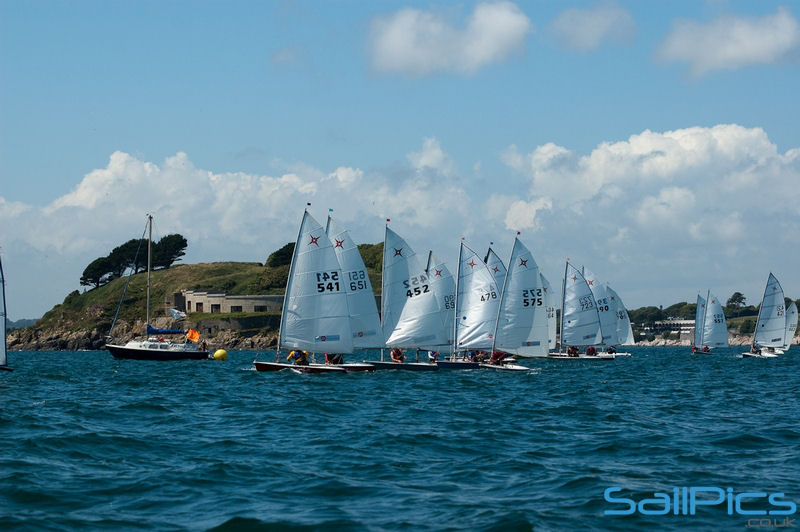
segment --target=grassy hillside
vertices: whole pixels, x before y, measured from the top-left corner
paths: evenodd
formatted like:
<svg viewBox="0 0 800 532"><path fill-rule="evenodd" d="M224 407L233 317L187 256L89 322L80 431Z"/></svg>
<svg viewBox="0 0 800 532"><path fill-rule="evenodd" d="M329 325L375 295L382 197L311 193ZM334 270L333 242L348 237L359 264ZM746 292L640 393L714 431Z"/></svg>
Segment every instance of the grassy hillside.
<svg viewBox="0 0 800 532"><path fill-rule="evenodd" d="M221 262L217 263L185 264L151 272L151 317L165 316L164 303L166 296L185 289L222 291L237 295L275 295L284 293L289 268L287 264L271 267L256 263ZM104 286L83 292L75 291L68 295L63 302L46 313L35 325L35 329L52 329L60 327L67 327L73 330L91 330L95 328L104 335L110 328L128 277L113 280ZM132 275L118 318L130 323L144 319L146 302L146 272ZM376 254L378 245L365 245L364 251L371 252L366 258L368 273L376 293L381 293L380 261L375 261L371 255Z"/></svg>

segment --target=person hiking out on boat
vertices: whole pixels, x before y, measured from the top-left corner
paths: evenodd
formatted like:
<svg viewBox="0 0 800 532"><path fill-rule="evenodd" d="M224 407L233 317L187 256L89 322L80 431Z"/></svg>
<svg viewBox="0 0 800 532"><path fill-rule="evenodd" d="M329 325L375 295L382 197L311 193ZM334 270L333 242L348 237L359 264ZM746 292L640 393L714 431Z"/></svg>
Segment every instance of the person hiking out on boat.
<svg viewBox="0 0 800 532"><path fill-rule="evenodd" d="M488 361L491 364L498 365L502 364L502 361L506 359L508 354L500 351L494 351Z"/></svg>
<svg viewBox="0 0 800 532"><path fill-rule="evenodd" d="M568 346L567 349L567 355L571 357L578 357L579 355L578 348L575 346Z"/></svg>
<svg viewBox="0 0 800 532"><path fill-rule="evenodd" d="M752 344L751 350L750 352L754 354L761 354L761 350L754 344L753 346Z"/></svg>
<svg viewBox="0 0 800 532"><path fill-rule="evenodd" d="M614 354L617 352L615 348L612 346L608 346L606 349L606 353L613 354Z"/></svg>
<svg viewBox="0 0 800 532"><path fill-rule="evenodd" d="M586 355L589 356L595 356L597 355L597 351L595 347L593 346L589 346L586 350Z"/></svg>
<svg viewBox="0 0 800 532"><path fill-rule="evenodd" d="M340 353L325 353L325 363L328 364L338 365L343 363L344 354Z"/></svg>
<svg viewBox="0 0 800 532"><path fill-rule="evenodd" d="M438 351L434 352L435 351L428 351L428 359L429 363L435 363L438 361L439 353Z"/></svg>
<svg viewBox="0 0 800 532"><path fill-rule="evenodd" d="M292 361L296 365L309 365L308 358L308 352L304 350L292 350L287 357L287 361Z"/></svg>
<svg viewBox="0 0 800 532"><path fill-rule="evenodd" d="M405 356L402 351L398 348L393 348L390 353L391 359L392 362L399 363L403 363L405 359Z"/></svg>

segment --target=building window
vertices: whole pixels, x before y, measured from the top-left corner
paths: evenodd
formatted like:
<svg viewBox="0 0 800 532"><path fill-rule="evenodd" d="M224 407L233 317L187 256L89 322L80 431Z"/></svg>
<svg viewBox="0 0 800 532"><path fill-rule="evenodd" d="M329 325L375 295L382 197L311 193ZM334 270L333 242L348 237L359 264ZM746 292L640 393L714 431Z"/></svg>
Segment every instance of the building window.
<svg viewBox="0 0 800 532"><path fill-rule="evenodd" d="M231 306L230 311L232 313L242 312L242 306Z"/></svg>
<svg viewBox="0 0 800 532"><path fill-rule="evenodd" d="M219 304L211 304L211 313L220 313L221 309L221 305Z"/></svg>
<svg viewBox="0 0 800 532"><path fill-rule="evenodd" d="M197 302L196 305L196 312L203 312L203 303L201 302Z"/></svg>
<svg viewBox="0 0 800 532"><path fill-rule="evenodd" d="M254 312L266 312L268 311L267 306L259 305L255 305L254 308Z"/></svg>

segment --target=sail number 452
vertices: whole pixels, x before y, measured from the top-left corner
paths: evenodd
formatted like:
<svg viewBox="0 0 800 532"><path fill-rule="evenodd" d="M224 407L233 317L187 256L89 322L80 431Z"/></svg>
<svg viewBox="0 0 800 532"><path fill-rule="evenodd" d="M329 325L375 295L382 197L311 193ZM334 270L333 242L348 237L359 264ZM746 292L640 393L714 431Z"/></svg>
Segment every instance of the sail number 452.
<svg viewBox="0 0 800 532"><path fill-rule="evenodd" d="M316 272L317 284L317 293L332 292L336 292L340 291L339 272L335 271L329 272Z"/></svg>

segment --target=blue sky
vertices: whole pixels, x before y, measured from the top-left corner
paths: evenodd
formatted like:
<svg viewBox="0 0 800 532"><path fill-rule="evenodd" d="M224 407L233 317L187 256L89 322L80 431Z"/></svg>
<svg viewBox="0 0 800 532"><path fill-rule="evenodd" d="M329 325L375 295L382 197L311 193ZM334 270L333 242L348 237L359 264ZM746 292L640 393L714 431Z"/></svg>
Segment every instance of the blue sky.
<svg viewBox="0 0 800 532"><path fill-rule="evenodd" d="M429 248L453 262L462 236L477 250L493 241L501 257L508 255L516 230L555 285L568 255L614 285L629 307L693 300L697 291L709 288L725 300L736 289L757 303L770 270L793 299L800 293L797 270L800 228L800 71L800 11L795 4L775 2L212 2L0 1L0 236L11 318L38 317L76 288L84 266L122 241L140 235L147 212L153 212L161 235L179 231L190 239L186 262L229 260L263 261L268 253L293 238L307 200L319 219L332 208L357 242L379 242L384 218L420 253Z"/></svg>

